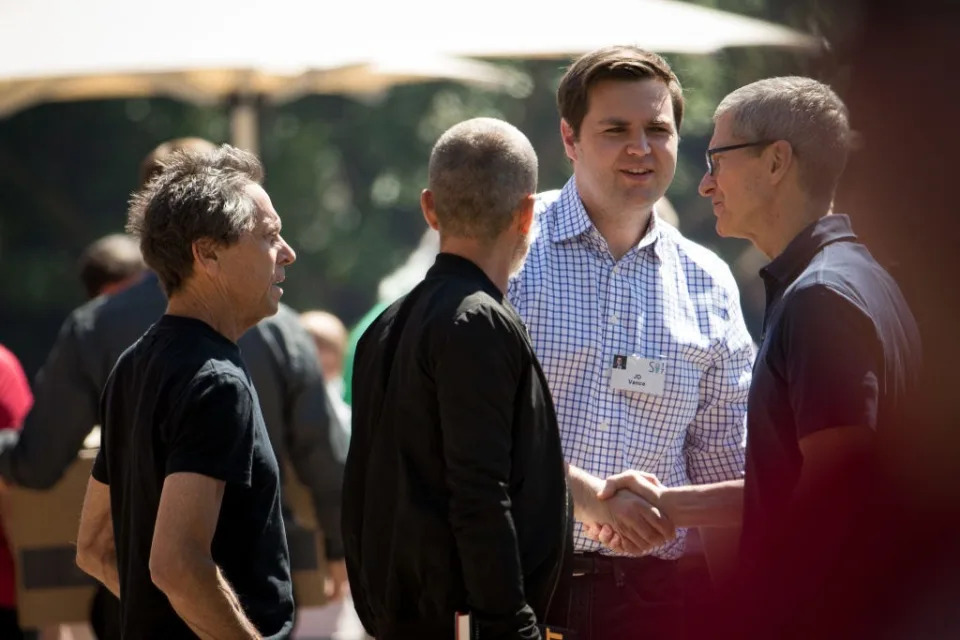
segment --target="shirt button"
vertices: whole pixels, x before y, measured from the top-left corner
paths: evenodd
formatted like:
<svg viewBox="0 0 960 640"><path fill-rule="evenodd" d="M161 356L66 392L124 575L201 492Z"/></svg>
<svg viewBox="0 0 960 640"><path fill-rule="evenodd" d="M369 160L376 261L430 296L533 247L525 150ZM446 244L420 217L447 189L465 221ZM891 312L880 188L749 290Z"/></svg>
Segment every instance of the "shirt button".
<svg viewBox="0 0 960 640"><path fill-rule="evenodd" d="M618 324L618 317L616 314L612 314L609 318L609 320L610 324L614 324L614 325Z"/></svg>
<svg viewBox="0 0 960 640"><path fill-rule="evenodd" d="M620 266L616 265L612 268L612 272L615 276L619 271L619 267Z"/></svg>
<svg viewBox="0 0 960 640"><path fill-rule="evenodd" d="M609 431L609 423L605 422L601 422L598 426L599 430L604 432Z"/></svg>

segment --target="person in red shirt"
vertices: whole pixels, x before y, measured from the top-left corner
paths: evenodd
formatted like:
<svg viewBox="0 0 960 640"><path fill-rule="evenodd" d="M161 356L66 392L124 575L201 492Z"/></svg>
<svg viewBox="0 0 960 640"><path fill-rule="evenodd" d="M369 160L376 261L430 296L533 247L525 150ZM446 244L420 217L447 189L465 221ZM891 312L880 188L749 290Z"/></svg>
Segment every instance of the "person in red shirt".
<svg viewBox="0 0 960 640"><path fill-rule="evenodd" d="M33 398L26 375L19 361L13 353L0 344L0 429L20 429L24 418L33 404ZM24 637L17 620L15 571L14 562L5 532L5 527L0 519L0 638L18 640Z"/></svg>

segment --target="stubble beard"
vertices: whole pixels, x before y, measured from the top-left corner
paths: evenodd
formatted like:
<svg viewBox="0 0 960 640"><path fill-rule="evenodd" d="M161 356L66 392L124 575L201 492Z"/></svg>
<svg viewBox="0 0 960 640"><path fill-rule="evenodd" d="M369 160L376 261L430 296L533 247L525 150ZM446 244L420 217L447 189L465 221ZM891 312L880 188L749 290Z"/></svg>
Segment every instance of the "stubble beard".
<svg viewBox="0 0 960 640"><path fill-rule="evenodd" d="M529 233L519 238L514 251L513 259L511 263L510 278L513 278L521 269L528 254L531 243L531 238Z"/></svg>

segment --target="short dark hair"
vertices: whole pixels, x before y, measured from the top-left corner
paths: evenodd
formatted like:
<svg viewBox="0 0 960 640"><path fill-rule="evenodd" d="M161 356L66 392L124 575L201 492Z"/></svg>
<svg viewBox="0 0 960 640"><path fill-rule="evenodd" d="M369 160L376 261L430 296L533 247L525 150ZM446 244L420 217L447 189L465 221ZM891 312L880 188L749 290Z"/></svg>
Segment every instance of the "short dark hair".
<svg viewBox="0 0 960 640"><path fill-rule="evenodd" d="M676 128L679 132L684 110L684 99L680 82L668 63L658 54L633 46L610 46L589 52L578 59L567 69L558 87L557 100L560 116L571 126L575 137L579 137L580 127L589 107L589 94L592 87L602 80L635 81L650 79L659 79L666 85L671 97Z"/></svg>
<svg viewBox="0 0 960 640"><path fill-rule="evenodd" d="M88 296L92 298L100 294L104 287L123 281L143 271L145 266L138 244L134 238L125 234L111 234L97 240L86 247L78 261L80 279Z"/></svg>
<svg viewBox="0 0 960 640"><path fill-rule="evenodd" d="M435 210L442 233L488 241L495 239L508 226L524 197L535 193L537 184L538 160L535 151L526 136L512 125L494 118L474 118L455 125L446 131L434 145L430 158L428 172L428 187L433 195Z"/></svg>
<svg viewBox="0 0 960 640"><path fill-rule="evenodd" d="M236 242L244 232L251 230L256 222L257 206L245 189L251 184L259 184L263 177L262 164L253 154L228 145L223 145L210 152L198 151L176 151L163 162L163 171L132 196L128 220L127 231L139 238L141 251L148 266L156 272L167 295L177 292L192 273L193 265L192 245L195 241L206 238L227 246Z"/></svg>

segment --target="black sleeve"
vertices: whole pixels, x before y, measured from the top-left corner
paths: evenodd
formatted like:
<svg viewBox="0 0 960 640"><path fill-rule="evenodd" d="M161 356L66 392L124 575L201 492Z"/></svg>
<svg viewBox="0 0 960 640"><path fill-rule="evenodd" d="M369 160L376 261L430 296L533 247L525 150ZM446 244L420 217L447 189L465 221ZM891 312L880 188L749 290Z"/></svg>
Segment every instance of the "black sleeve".
<svg viewBox="0 0 960 640"><path fill-rule="evenodd" d="M108 485L110 484L108 467L107 464L107 453L102 442L102 446L98 449L91 472L92 477L99 482Z"/></svg>
<svg viewBox="0 0 960 640"><path fill-rule="evenodd" d="M248 385L236 375L229 373L210 373L200 375L187 386L171 419L162 429L167 450L166 475L181 472L191 472L250 488L254 441L255 413L257 409Z"/></svg>
<svg viewBox="0 0 960 640"><path fill-rule="evenodd" d="M53 347L34 384L34 406L25 419L16 446L7 448L0 452L0 476L14 484L33 489L48 489L56 483L76 458L86 436L97 423L98 402L101 390L90 376L91 365L88 361L92 337L74 313L64 323Z"/></svg>
<svg viewBox="0 0 960 640"><path fill-rule="evenodd" d="M377 366L377 354L384 350L376 348L380 325L374 322L364 331L356 346L352 376L354 399L362 398L363 402L355 402L352 416L353 422L347 459L345 464L342 497L342 529L346 564L354 605L358 616L367 633L374 637L379 636L371 602L374 598L373 594L367 592L363 571L363 552L364 506L368 490L375 491L376 487L367 487L368 467L373 438L372 427L376 421L370 414L378 414L382 407L385 384Z"/></svg>
<svg viewBox="0 0 960 640"><path fill-rule="evenodd" d="M846 426L865 426L875 429L882 361L880 343L873 323L859 307L842 295L823 286L813 286L797 292L789 302L789 308L785 310L784 341L787 385L799 439L824 429Z"/></svg>
<svg viewBox="0 0 960 640"><path fill-rule="evenodd" d="M513 430L513 417L522 359L518 337L511 333L506 320L493 309L483 309L462 314L450 329L437 355L435 372L447 483L450 494L449 516L462 567L469 606L483 638L538 638L535 615L526 601L516 532L512 516L509 484L511 475Z"/></svg>
<svg viewBox="0 0 960 640"><path fill-rule="evenodd" d="M284 407L288 426L285 436L288 454L297 477L310 491L318 521L324 533L326 556L331 560L344 558L343 540L341 533L341 493L347 445L345 428L341 426L331 404L312 340L306 332L298 332L288 340L289 366L285 368L288 374Z"/></svg>

